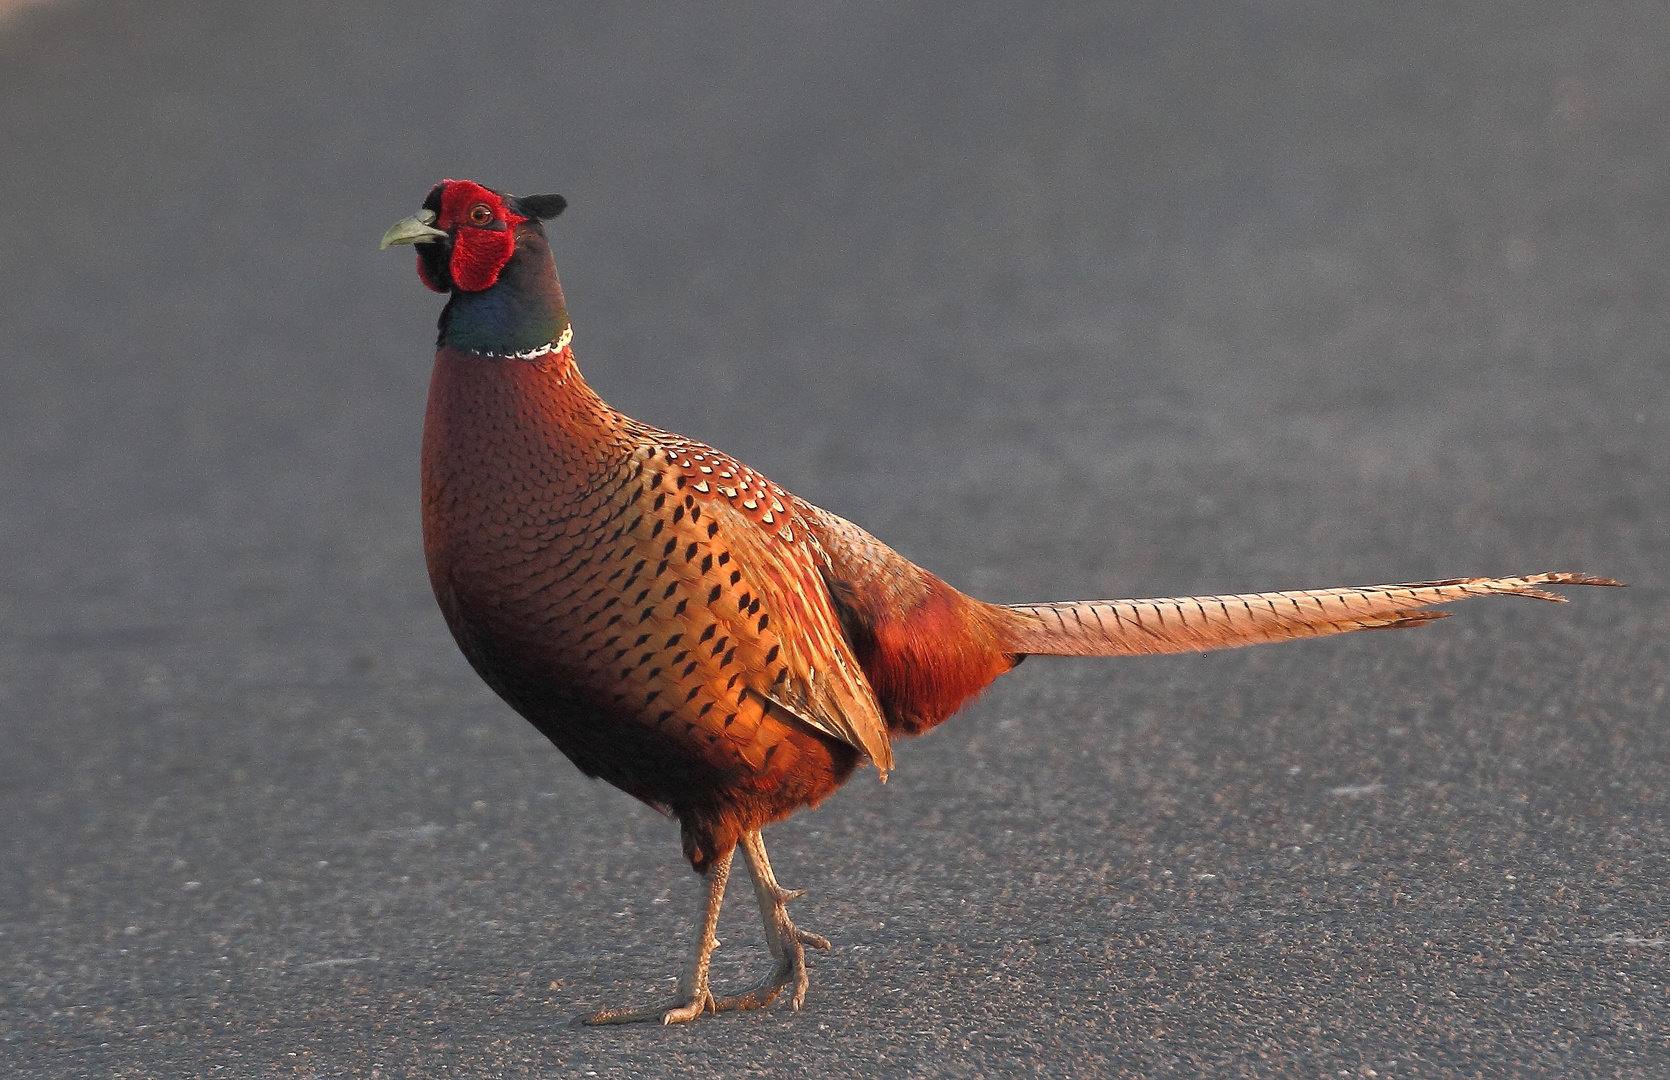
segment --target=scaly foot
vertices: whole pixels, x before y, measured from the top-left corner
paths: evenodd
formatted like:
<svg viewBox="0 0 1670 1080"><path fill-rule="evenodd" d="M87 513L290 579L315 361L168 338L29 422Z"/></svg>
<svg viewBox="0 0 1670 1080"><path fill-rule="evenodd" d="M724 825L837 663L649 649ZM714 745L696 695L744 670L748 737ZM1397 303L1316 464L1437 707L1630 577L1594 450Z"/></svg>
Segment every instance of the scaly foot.
<svg viewBox="0 0 1670 1080"><path fill-rule="evenodd" d="M822 936L796 928L783 912L778 939L783 942L782 955L778 956L771 971L752 987L737 996L717 1001L713 1007L715 1012L764 1008L774 1002L784 988L792 982L795 988L790 1000L791 1008L797 1010L803 1005L809 984L809 971L805 958L805 946L809 945L825 951L831 950L830 942ZM792 898L800 893L793 893L787 898Z"/></svg>
<svg viewBox="0 0 1670 1080"><path fill-rule="evenodd" d="M774 1002L786 987L794 986L789 1005L796 1010L802 1007L808 990L809 976L805 953L806 946L830 951L830 942L822 936L797 928L788 915L787 903L804 895L804 890L783 890L774 877L760 832L745 833L741 844L748 862L768 945L774 960L771 970L751 988L735 996L717 999L711 993L708 978L710 957L719 944L715 934L719 911L731 862L730 854L715 862L709 872L707 900L699 929L697 952L692 966L681 979L674 1000L649 1008L606 1009L576 1019L574 1023L588 1026L643 1022L682 1023L698 1019L704 1012L743 1011L765 1008Z"/></svg>
<svg viewBox="0 0 1670 1080"><path fill-rule="evenodd" d="M574 1024L588 1026L657 1021L665 1025L689 1022L701 1016L704 1011L718 1011L709 987L709 967L712 953L720 944L716 936L716 928L734 850L716 859L706 875L707 893L698 930L697 949L690 968L680 979L674 999L664 1005L640 1009L606 1009L575 1019Z"/></svg>
<svg viewBox="0 0 1670 1080"><path fill-rule="evenodd" d="M785 890L776 882L760 831L744 834L741 846L747 860L761 914L768 945L775 960L774 968L754 986L740 995L716 1003L715 1011L758 1009L771 1004L792 981L794 988L790 1003L792 1009L798 1010L804 1002L809 983L809 973L805 958L805 945L828 951L831 946L827 939L796 927L788 915L786 903L805 895L804 890Z"/></svg>
<svg viewBox="0 0 1670 1080"><path fill-rule="evenodd" d="M577 1017L574 1023L578 1026L594 1026L646 1022L658 1022L664 1025L689 1022L701 1016L703 1012L718 1011L711 993L704 990L700 997L687 1000L675 999L662 1005L640 1009L622 1008L601 1010L589 1015Z"/></svg>

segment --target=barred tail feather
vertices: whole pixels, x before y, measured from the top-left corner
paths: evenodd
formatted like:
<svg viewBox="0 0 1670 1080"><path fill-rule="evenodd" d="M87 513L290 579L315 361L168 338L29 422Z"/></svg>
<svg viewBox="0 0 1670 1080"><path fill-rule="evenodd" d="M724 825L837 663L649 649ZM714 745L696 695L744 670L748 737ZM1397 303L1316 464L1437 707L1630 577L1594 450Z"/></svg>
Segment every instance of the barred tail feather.
<svg viewBox="0 0 1670 1080"><path fill-rule="evenodd" d="M1451 614L1428 609L1432 606L1485 595L1517 595L1564 603L1567 598L1539 587L1546 585L1619 586L1621 582L1577 573L1544 573L1525 577L1456 579L1430 582L1302 591L1173 598L1067 602L1000 607L1000 634L1007 648L1017 654L1073 656L1108 656L1200 652L1360 630L1413 626Z"/></svg>

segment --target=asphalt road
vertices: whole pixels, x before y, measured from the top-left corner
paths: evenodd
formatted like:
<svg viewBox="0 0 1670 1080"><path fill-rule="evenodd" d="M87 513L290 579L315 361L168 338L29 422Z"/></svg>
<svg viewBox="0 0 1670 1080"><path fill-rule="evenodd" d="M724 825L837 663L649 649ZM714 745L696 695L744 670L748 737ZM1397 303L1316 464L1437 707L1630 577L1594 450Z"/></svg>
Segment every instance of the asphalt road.
<svg viewBox="0 0 1670 1080"><path fill-rule="evenodd" d="M1666 687L1670 684L1670 7L1656 3L1335 3L1000 5L823 5L205 4L65 0L0 23L0 333L0 1074L21 1076L1292 1075L1662 1075L1670 1069ZM1430 629L1157 661L1032 661L931 737L907 744L885 788L870 775L768 835L802 925L829 935L805 1010L710 1018L683 1029L570 1030L570 1014L660 996L684 958L696 896L671 823L578 773L473 678L429 599L416 527L416 456L437 301L376 238L444 175L571 199L552 231L585 371L617 407L728 449L789 488L865 525L960 587L996 601L1215 592L1567 569L1629 580L1554 605L1479 601ZM734 984L763 962L750 902L727 909L717 977Z"/></svg>

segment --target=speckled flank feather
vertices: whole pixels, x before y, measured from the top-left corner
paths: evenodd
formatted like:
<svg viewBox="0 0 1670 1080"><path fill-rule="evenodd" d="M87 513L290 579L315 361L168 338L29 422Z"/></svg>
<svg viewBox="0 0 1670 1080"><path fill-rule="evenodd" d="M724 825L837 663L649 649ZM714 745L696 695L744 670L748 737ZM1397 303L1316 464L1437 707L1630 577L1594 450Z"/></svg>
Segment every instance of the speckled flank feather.
<svg viewBox="0 0 1670 1080"><path fill-rule="evenodd" d="M1234 595L1059 603L1007 606L1002 639L1014 651L1030 654L1073 656L1106 656L1200 652L1368 629L1406 627L1449 616L1447 612L1429 610L1430 606L1486 595L1518 595L1565 603L1564 597L1536 587L1542 585L1617 585L1612 581L1580 574L1547 573L1527 577L1458 579L1418 583Z"/></svg>

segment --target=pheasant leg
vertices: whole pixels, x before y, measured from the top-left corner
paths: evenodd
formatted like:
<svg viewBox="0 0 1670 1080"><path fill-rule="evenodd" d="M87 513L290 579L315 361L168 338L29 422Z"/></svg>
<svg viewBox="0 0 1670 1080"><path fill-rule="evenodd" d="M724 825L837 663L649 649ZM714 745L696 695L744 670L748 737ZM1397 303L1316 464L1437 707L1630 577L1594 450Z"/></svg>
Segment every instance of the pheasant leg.
<svg viewBox="0 0 1670 1080"><path fill-rule="evenodd" d="M786 903L804 895L804 890L785 890L776 882L761 833L756 830L744 835L741 846L747 862L761 914L767 943L775 962L772 969L757 984L741 994L715 1003L714 1011L758 1009L770 1005L792 981L791 1008L798 1010L803 1004L809 984L809 974L805 957L805 945L828 951L831 945L827 939L796 927L788 916Z"/></svg>
<svg viewBox="0 0 1670 1080"><path fill-rule="evenodd" d="M696 953L690 966L680 978L674 998L662 1005L639 1009L626 1008L606 1009L577 1019L584 1025L600 1025L655 1021L667 1025L692 1021L706 1011L718 1011L709 986L709 969L712 953L720 944L715 935L734 850L716 859L706 875L707 893L699 923Z"/></svg>

